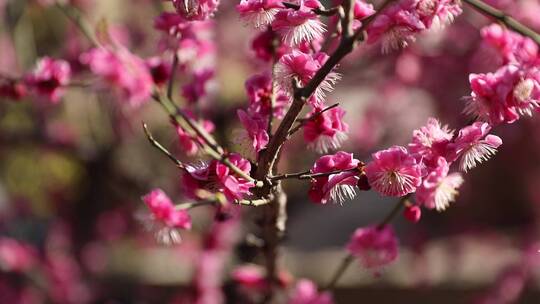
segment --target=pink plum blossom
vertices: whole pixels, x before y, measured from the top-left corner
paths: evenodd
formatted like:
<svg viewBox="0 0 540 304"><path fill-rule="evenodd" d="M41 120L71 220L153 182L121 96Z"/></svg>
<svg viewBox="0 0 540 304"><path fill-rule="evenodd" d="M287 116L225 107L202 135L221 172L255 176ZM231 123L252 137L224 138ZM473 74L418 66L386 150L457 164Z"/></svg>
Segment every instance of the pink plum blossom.
<svg viewBox="0 0 540 304"><path fill-rule="evenodd" d="M34 70L25 77L25 84L30 90L40 96L44 97L53 103L57 103L64 93L66 87L69 83L71 79L71 69L69 63L63 60L58 60L48 57L43 57L38 61Z"/></svg>
<svg viewBox="0 0 540 304"><path fill-rule="evenodd" d="M369 269L377 269L390 263L397 259L398 255L398 241L393 229L390 225L386 225L382 227L376 227L372 226L364 228L358 228L354 233L347 245L347 249L350 254L357 258L362 266Z"/></svg>
<svg viewBox="0 0 540 304"><path fill-rule="evenodd" d="M474 167L478 164L488 160L492 156L496 153L497 149L502 143L502 139L495 135L488 134L491 129L488 123L476 122L471 125L463 128L462 128L454 142L450 145L453 155L452 160L460 158L459 166L462 171L466 172Z"/></svg>
<svg viewBox="0 0 540 304"><path fill-rule="evenodd" d="M242 19L246 21L246 23L250 24L258 28L264 26L270 25L274 20L276 15L280 9L284 8L281 0L241 0L240 3L236 7Z"/></svg>
<svg viewBox="0 0 540 304"><path fill-rule="evenodd" d="M512 123L519 119L520 115L526 115L531 116L534 109L538 108L540 100L540 82L532 70L523 70L514 65L506 65L497 70L495 73L479 74L471 74L469 77L472 91L471 96L467 99L467 103L464 112L477 117L482 120L494 125L502 123Z"/></svg>
<svg viewBox="0 0 540 304"><path fill-rule="evenodd" d="M198 191L203 190L215 193L218 192L224 194L229 201L239 200L250 194L250 188L254 186L253 182L248 181L243 178L238 176L225 165L217 160L213 160L208 163L202 163L198 165L187 166L186 170L182 178L182 186L186 194L194 198L200 198ZM251 172L251 165L249 161L241 157L240 154L232 153L228 155L228 160L237 167L247 174Z"/></svg>
<svg viewBox="0 0 540 304"><path fill-rule="evenodd" d="M414 192L421 183L421 178L422 174L420 166L412 155L404 147L398 146L393 147L372 154L372 161L367 164L365 168L365 172L370 185L378 192L386 196L395 196L399 197Z"/></svg>
<svg viewBox="0 0 540 304"><path fill-rule="evenodd" d="M411 142L408 146L410 152L416 158L418 162L421 162L428 167L432 167L437 166L437 161L439 157L447 157L449 152L448 146L451 142L455 133L445 125L443 126L436 118L429 118L426 125L417 130L413 130L413 137Z"/></svg>
<svg viewBox="0 0 540 304"><path fill-rule="evenodd" d="M177 123L173 122L177 133L180 146L181 150L187 155L193 155L197 154L199 150L199 146L203 144L203 140L197 136L187 131L181 126ZM199 120L198 123L207 133L212 133L215 128L214 124L208 120ZM189 112L185 113L194 120L194 115Z"/></svg>
<svg viewBox="0 0 540 304"><path fill-rule="evenodd" d="M482 28L481 33L482 37L486 43L497 50L503 60L504 64L512 63L517 64L534 65L540 63L540 52L539 47L532 39L523 36L511 30L505 28L498 24L493 24Z"/></svg>
<svg viewBox="0 0 540 304"><path fill-rule="evenodd" d="M291 97L293 93L292 83L295 78L301 86L307 85L317 72L323 65L329 57L326 53L322 52L311 54L305 53L294 49L291 53L282 56L276 67L276 80L279 87ZM336 82L340 79L340 75L335 72L330 72L315 91L311 103L315 105L324 103L325 92L331 92Z"/></svg>
<svg viewBox="0 0 540 304"><path fill-rule="evenodd" d="M23 98L27 95L27 88L24 83L25 82L21 82L9 79L1 79L0 77L0 97L3 97L11 99L17 101Z"/></svg>
<svg viewBox="0 0 540 304"><path fill-rule="evenodd" d="M117 47L113 49L105 48L95 48L81 55L81 62L89 66L90 70L114 88L119 89L123 96L122 98L127 98L127 101L130 106L137 107L145 103L151 96L153 85L153 79L143 59L131 53L128 49L121 47Z"/></svg>
<svg viewBox="0 0 540 304"><path fill-rule="evenodd" d="M234 281L243 286L248 288L259 289L263 289L268 286L263 268L257 265L252 264L243 265L238 267L233 271L231 275Z"/></svg>
<svg viewBox="0 0 540 304"><path fill-rule="evenodd" d="M253 40L251 44L251 48L253 51L256 58L265 62L269 62L275 59L273 58L279 59L283 55L289 51L289 47L278 42L277 41L277 34L270 28L267 30L259 33Z"/></svg>
<svg viewBox="0 0 540 304"><path fill-rule="evenodd" d="M198 103L211 92L213 88L214 70L210 69L205 69L197 71L193 73L191 82L185 84L182 88L182 94L185 99L191 104Z"/></svg>
<svg viewBox="0 0 540 304"><path fill-rule="evenodd" d="M268 120L261 116L256 113L250 114L242 110L238 110L237 113L241 123L242 123L249 139L250 140L255 151L258 152L264 148L265 148L269 141L269 136L267 132Z"/></svg>
<svg viewBox="0 0 540 304"><path fill-rule="evenodd" d="M160 57L153 57L146 60L146 64L149 70L153 80L156 85L160 86L165 84L170 79L172 71L172 66Z"/></svg>
<svg viewBox="0 0 540 304"><path fill-rule="evenodd" d="M427 28L431 28L433 25L440 26L444 26L452 22L458 16L462 13L462 10L460 0L415 0L416 4L416 10L420 18Z"/></svg>
<svg viewBox="0 0 540 304"><path fill-rule="evenodd" d="M150 218L152 221L151 225L154 230L156 230L156 236L157 240L165 244L178 243L181 239L178 229L191 229L191 218L188 212L182 209L176 209L171 199L160 189L153 189L152 191L145 195L142 199L150 210L151 213Z"/></svg>
<svg viewBox="0 0 540 304"><path fill-rule="evenodd" d="M245 86L248 98L249 104L248 112L257 114L262 116L267 117L271 114L275 117L279 119L283 118L286 109L289 103L289 98L282 91L277 88L272 89L272 80L270 76L266 74L256 74L248 79L245 84ZM273 108L272 105L272 94L275 94L275 98Z"/></svg>
<svg viewBox="0 0 540 304"><path fill-rule="evenodd" d="M417 202L429 209L435 209L438 211L443 211L448 207L450 203L454 201L458 193L457 189L459 188L464 181L460 173L455 173L449 174L450 165L443 157L439 157L437 162L438 166L426 176L422 182L422 185L417 189L416 194Z"/></svg>
<svg viewBox="0 0 540 304"><path fill-rule="evenodd" d="M298 281L287 302L287 304L333 304L334 302L330 293L328 292L319 292L317 286L311 281L306 279L302 279Z"/></svg>
<svg viewBox="0 0 540 304"><path fill-rule="evenodd" d="M386 8L370 25L367 29L368 37L368 43L374 43L382 39L382 52L387 53L391 50L405 47L410 43L416 41L416 35L426 29L426 25L422 21L416 10L415 5L416 1L402 0Z"/></svg>
<svg viewBox="0 0 540 304"><path fill-rule="evenodd" d="M11 238L5 237L0 237L0 270L10 272L12 271L17 272L27 271L37 263L37 253L34 248L29 245Z"/></svg>
<svg viewBox="0 0 540 304"><path fill-rule="evenodd" d="M333 150L338 149L347 138L348 126L343 120L345 112L342 108L336 107L324 112L321 115L322 107L315 107L308 117L303 127L304 131L304 139L310 148L312 148L319 153L325 153L329 150ZM314 119L310 119L310 117L315 117Z"/></svg>
<svg viewBox="0 0 540 304"><path fill-rule="evenodd" d="M341 203L348 199L352 199L356 194L355 190L358 180L358 172L351 170L357 168L359 161L353 157L353 154L340 151L333 155L327 155L323 156L316 161L313 167L310 171L313 174L334 172L335 171L347 171L333 174L326 176L314 177L311 182L311 187L308 194L311 200L316 203L326 204L328 202L336 202Z"/></svg>
<svg viewBox="0 0 540 304"><path fill-rule="evenodd" d="M212 16L216 11L218 7L220 0L171 0L178 13L185 18L189 20L203 20L207 19Z"/></svg>
<svg viewBox="0 0 540 304"><path fill-rule="evenodd" d="M319 16L312 12L313 7L308 5L308 1L300 1L300 7L298 10L292 9L282 9L275 15L275 19L272 23L272 29L280 34L284 43L292 46L297 45L303 42L309 42L322 39L324 32L326 31L323 23L319 20ZM314 3L319 1L310 1Z"/></svg>

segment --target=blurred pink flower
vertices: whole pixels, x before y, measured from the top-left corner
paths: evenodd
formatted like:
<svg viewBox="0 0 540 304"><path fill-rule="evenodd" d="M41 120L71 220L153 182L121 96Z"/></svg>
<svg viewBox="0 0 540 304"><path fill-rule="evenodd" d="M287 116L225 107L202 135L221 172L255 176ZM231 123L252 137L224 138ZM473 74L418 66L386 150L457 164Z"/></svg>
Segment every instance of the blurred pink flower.
<svg viewBox="0 0 540 304"><path fill-rule="evenodd" d="M69 83L71 79L71 69L69 63L63 60L56 60L49 57L43 57L38 61L34 70L25 76L25 82L26 86L39 96L42 96L54 104L57 103L64 93L64 89Z"/></svg>
<svg viewBox="0 0 540 304"><path fill-rule="evenodd" d="M270 114L279 119L283 118L286 109L289 103L289 98L282 91L277 88L272 89L272 80L270 76L266 74L255 74L246 81L245 86L248 98L249 104L248 112L257 114L268 118ZM271 98L273 93L275 97L273 108Z"/></svg>
<svg viewBox="0 0 540 304"><path fill-rule="evenodd" d="M370 185L378 192L386 196L395 196L399 197L411 193L415 192L417 187L421 185L421 168L412 155L404 147L398 146L393 147L372 154L372 161L366 165L365 172Z"/></svg>
<svg viewBox="0 0 540 304"><path fill-rule="evenodd" d="M182 96L191 104L193 104L201 102L203 98L207 97L211 92L213 88L213 82L215 73L213 69L204 69L196 71L192 74L192 80L182 87Z"/></svg>
<svg viewBox="0 0 540 304"><path fill-rule="evenodd" d="M156 238L161 242L166 244L177 243L181 241L180 235L177 229L191 229L191 218L188 212L182 209L176 209L171 199L160 189L154 189L150 192L141 198L150 210L152 223L151 224L152 229L156 231Z"/></svg>
<svg viewBox="0 0 540 304"><path fill-rule="evenodd" d="M106 48L95 48L81 55L80 59L82 63L88 65L93 73L101 77L113 87L119 89L127 100L130 106L136 107L145 103L151 96L153 85L153 79L143 59L133 54L127 49L123 47L116 47L114 50Z"/></svg>
<svg viewBox="0 0 540 304"><path fill-rule="evenodd" d="M306 279L302 279L298 281L287 302L287 304L333 304L334 302L330 293L328 292L319 292L317 286L311 281Z"/></svg>
<svg viewBox="0 0 540 304"><path fill-rule="evenodd" d="M147 59L146 60L146 64L149 70L153 80L155 84L159 86L163 85L168 82L171 76L172 68L170 64L160 57L152 57Z"/></svg>
<svg viewBox="0 0 540 304"><path fill-rule="evenodd" d="M389 6L380 14L375 19L367 28L368 38L368 43L374 43L381 40L383 53L387 53L393 49L397 49L405 47L410 43L416 40L416 35L426 29L425 25L421 20L415 6L418 0L403 0Z"/></svg>
<svg viewBox="0 0 540 304"><path fill-rule="evenodd" d="M417 202L429 209L435 209L438 211L443 211L448 207L450 203L454 201L458 193L457 189L459 188L464 181L460 173L455 173L449 174L450 165L443 157L439 157L437 161L438 166L431 171L424 179L421 186L417 188L416 195Z"/></svg>
<svg viewBox="0 0 540 304"><path fill-rule="evenodd" d="M519 64L534 65L540 63L540 51L538 46L532 39L523 36L511 30L505 28L498 24L493 24L482 28L481 33L482 37L487 44L495 48L503 59L503 63L506 64L510 63Z"/></svg>
<svg viewBox="0 0 540 304"><path fill-rule="evenodd" d="M0 77L0 97L8 98L17 101L23 98L27 95L27 88L24 83L25 82L21 82L9 79L1 79Z"/></svg>
<svg viewBox="0 0 540 304"><path fill-rule="evenodd" d="M181 150L187 155L196 155L199 151L200 145L202 145L203 141L201 138L188 132L177 123L173 120L173 124L176 130L178 137L179 143ZM192 119L198 122L199 126L200 126L208 133L212 133L215 128L214 124L208 120L196 120L195 116L190 112L185 111L186 115Z"/></svg>
<svg viewBox="0 0 540 304"><path fill-rule="evenodd" d="M256 152L258 152L264 148L265 148L269 141L269 136L267 132L268 120L263 117L255 112L250 114L242 110L238 110L237 113L239 119L242 124L253 147Z"/></svg>
<svg viewBox="0 0 540 304"><path fill-rule="evenodd" d="M249 288L258 289L265 289L268 285L266 281L265 272L263 268L258 265L250 264L245 264L247 265L242 265L233 270L231 275L233 280L242 286Z"/></svg>
<svg viewBox="0 0 540 304"><path fill-rule="evenodd" d="M311 186L308 195L313 202L325 204L328 202L337 202L341 203L346 200L354 198L356 194L355 190L358 179L358 172L351 171L347 171L319 177L313 178L311 182ZM358 160L353 158L353 154L340 151L333 155L327 155L323 156L316 161L313 167L310 171L311 174L334 172L335 171L343 171L356 168L360 164Z"/></svg>
<svg viewBox="0 0 540 304"><path fill-rule="evenodd" d="M349 253L358 258L362 266L369 269L373 268L377 269L394 261L398 256L398 242L393 229L389 224L382 227L375 227L357 228L347 246Z"/></svg>
<svg viewBox="0 0 540 304"><path fill-rule="evenodd" d="M23 272L28 270L36 264L37 260L37 253L34 248L29 245L24 243L17 240L6 237L0 237L0 270L10 272L12 271L17 272Z"/></svg>
<svg viewBox="0 0 540 304"><path fill-rule="evenodd" d="M347 134L349 127L343 120L345 112L342 108L338 107L333 108L321 114L319 113L324 109L317 106L307 116L307 122L303 125L304 134L304 138L309 147L320 153L325 153L330 150L334 150L340 148L343 142L347 140ZM316 119L309 119L315 115L316 115Z"/></svg>
<svg viewBox="0 0 540 304"><path fill-rule="evenodd" d="M471 125L463 128L462 128L454 142L450 146L452 153L451 161L453 161L460 157L459 167L462 171L466 172L474 167L478 164L488 160L492 156L496 153L498 147L502 144L502 140L497 136L488 134L491 129L488 123L476 122Z"/></svg>
<svg viewBox="0 0 540 304"><path fill-rule="evenodd" d="M171 0L178 14L189 20L203 20L207 19L212 16L217 10L220 0Z"/></svg>

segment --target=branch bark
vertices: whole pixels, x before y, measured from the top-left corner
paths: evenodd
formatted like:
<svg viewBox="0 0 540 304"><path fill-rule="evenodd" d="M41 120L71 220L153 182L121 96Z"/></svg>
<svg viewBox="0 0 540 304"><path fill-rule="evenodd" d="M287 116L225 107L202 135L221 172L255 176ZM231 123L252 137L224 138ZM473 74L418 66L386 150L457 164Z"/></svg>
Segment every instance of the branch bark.
<svg viewBox="0 0 540 304"><path fill-rule="evenodd" d="M496 20L502 23L509 28L518 33L522 35L530 38L534 41L540 46L540 34L523 24L519 22L504 12L495 8L480 0L462 0L478 11L483 14Z"/></svg>

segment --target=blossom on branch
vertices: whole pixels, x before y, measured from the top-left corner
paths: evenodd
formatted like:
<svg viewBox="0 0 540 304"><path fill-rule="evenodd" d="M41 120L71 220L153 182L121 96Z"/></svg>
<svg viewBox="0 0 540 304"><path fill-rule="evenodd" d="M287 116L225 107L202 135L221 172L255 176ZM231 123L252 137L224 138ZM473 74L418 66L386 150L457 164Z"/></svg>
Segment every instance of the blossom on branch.
<svg viewBox="0 0 540 304"><path fill-rule="evenodd" d="M450 149L452 149L452 160L460 158L459 166L462 171L466 172L474 167L478 164L488 160L492 156L496 153L497 149L502 143L502 139L495 135L488 134L491 129L488 123L476 122L471 125L463 128L462 128L454 142L450 145Z"/></svg>
<svg viewBox="0 0 540 304"><path fill-rule="evenodd" d="M417 187L421 184L422 171L420 165L410 153L404 147L398 146L393 147L372 154L372 161L366 165L365 170L369 183L375 190L383 195L400 197L410 193L415 192Z"/></svg>
<svg viewBox="0 0 540 304"><path fill-rule="evenodd" d="M154 189L143 197L142 199L150 210L150 220L148 223L150 228L156 231L156 236L157 240L165 244L177 243L181 241L180 235L178 229L191 229L191 218L189 214L186 210L176 209L171 199L160 189Z"/></svg>
<svg viewBox="0 0 540 304"><path fill-rule="evenodd" d="M287 302L287 304L333 304L334 302L332 297L329 292L319 292L317 286L311 281L306 279L302 279L298 281Z"/></svg>
<svg viewBox="0 0 540 304"><path fill-rule="evenodd" d="M342 108L336 107L322 113L323 108L316 106L308 115L303 127L304 133L304 139L309 147L320 153L325 153L330 150L334 150L340 148L343 142L347 140L347 134L349 127L343 120L345 112ZM310 119L315 116L315 118Z"/></svg>
<svg viewBox="0 0 540 304"><path fill-rule="evenodd" d="M417 202L429 209L435 209L438 211L443 211L448 207L450 203L454 201L458 193L457 189L460 187L464 180L460 173L455 173L449 174L450 165L443 157L439 157L437 162L438 166L427 175L422 182L421 186L417 189L416 194Z"/></svg>
<svg viewBox="0 0 540 304"><path fill-rule="evenodd" d="M281 9L275 16L275 18L271 25L273 30L274 30L280 34L284 43L291 46L297 45L303 42L308 42L321 40L326 30L324 24L320 21L319 16L312 11L314 8L318 8L321 4L317 1L305 1L301 0L299 6L301 7L297 10L293 9Z"/></svg>
<svg viewBox="0 0 540 304"><path fill-rule="evenodd" d="M326 53L322 52L314 54L309 54L298 50L294 50L290 53L282 56L277 65L275 75L278 87L288 94L292 99L294 92L293 85L293 81L297 80L301 86L307 85L317 72L323 65L329 57ZM324 79L314 92L313 96L309 98L310 105L319 105L324 104L325 92L331 92L333 87L340 78L339 74L333 71L327 74Z"/></svg>
<svg viewBox="0 0 540 304"><path fill-rule="evenodd" d="M254 186L253 182L245 180L243 177L236 176L232 170L224 164L217 160L213 160L208 163L201 163L198 165L193 165L187 166L182 178L181 183L183 189L187 195L193 198L200 198L199 190L201 190L213 193L222 193L230 202L241 199L250 194L250 189ZM227 158L230 162L244 172L249 175L251 168L250 162L239 155L235 153L230 153Z"/></svg>
<svg viewBox="0 0 540 304"><path fill-rule="evenodd" d="M71 79L71 69L69 63L63 60L58 60L48 57L43 57L38 61L34 70L24 77L24 81L26 86L34 93L45 98L49 101L54 104L58 103Z"/></svg>
<svg viewBox="0 0 540 304"><path fill-rule="evenodd" d="M311 187L308 194L310 199L316 203L326 204L327 202L338 203L342 204L345 200L354 198L356 194L356 188L358 180L358 172L352 171L359 165L359 161L353 157L353 154L340 151L333 155L327 155L323 156L316 161L313 167L310 171L312 174L327 173L337 171L346 171L323 176L316 177L311 180Z"/></svg>
<svg viewBox="0 0 540 304"><path fill-rule="evenodd" d="M118 46L114 48L104 47L95 48L81 55L80 59L82 63L88 65L92 73L100 77L112 87L120 91L122 98L126 98L129 105L133 107L138 107L145 103L151 96L153 85L153 78L144 60L133 54L126 48Z"/></svg>
<svg viewBox="0 0 540 304"><path fill-rule="evenodd" d="M171 0L178 14L189 20L197 20L199 21L207 19L213 16L213 15L217 10L220 0Z"/></svg>
<svg viewBox="0 0 540 304"><path fill-rule="evenodd" d="M236 7L242 19L247 23L257 28L270 25L274 20L276 15L280 10L284 8L281 0L241 0L240 3Z"/></svg>
<svg viewBox="0 0 540 304"><path fill-rule="evenodd" d="M390 225L386 225L382 227L371 226L364 228L358 228L354 233L347 245L347 249L350 254L357 258L362 266L369 269L375 269L376 271L381 267L387 265L395 260L398 256L398 241L393 229Z"/></svg>

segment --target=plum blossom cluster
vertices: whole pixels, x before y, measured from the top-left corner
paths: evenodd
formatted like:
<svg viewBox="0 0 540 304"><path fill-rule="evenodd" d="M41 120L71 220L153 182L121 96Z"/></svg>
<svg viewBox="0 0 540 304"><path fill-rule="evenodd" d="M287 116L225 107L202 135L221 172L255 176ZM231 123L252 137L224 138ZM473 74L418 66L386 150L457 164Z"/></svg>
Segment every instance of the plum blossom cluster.
<svg viewBox="0 0 540 304"><path fill-rule="evenodd" d="M495 24L484 28L481 33L485 43L495 49L502 62L502 66L492 73L478 74L471 74L469 78L472 91L470 96L466 98L467 102L464 112L493 126L503 123L513 123L524 115L531 116L539 106L540 98L540 55L539 46L530 39Z"/></svg>
<svg viewBox="0 0 540 304"><path fill-rule="evenodd" d="M330 175L313 179L310 195L315 202L343 201L343 197L354 197L355 188L366 182L376 191L385 196L401 197L410 194L416 193L416 199L418 203L427 208L442 211L455 199L459 186L464 182L460 173L450 173L450 166L457 161L459 171L466 172L494 155L502 141L498 136L490 134L491 128L487 123L477 122L463 128L456 135L434 118L430 118L425 126L413 132L413 138L408 147L396 146L373 153L372 160L365 165L358 166L359 161L353 159L353 155L341 151L334 155L327 155L320 158L310 172L315 173L330 173Z"/></svg>
<svg viewBox="0 0 540 304"><path fill-rule="evenodd" d="M369 43L381 42L382 50L386 53L393 49L402 48L415 41L417 35L434 27L442 27L453 21L462 11L460 1L456 0L401 0L391 4L385 9L382 12L367 29Z"/></svg>
<svg viewBox="0 0 540 304"><path fill-rule="evenodd" d="M341 203L353 199L359 190L373 190L384 196L399 197L405 206L404 217L415 223L421 218L421 208L443 211L456 199L464 174L495 155L503 140L490 132L500 123L512 123L538 109L540 100L540 50L535 42L498 25L492 25L482 30L483 40L497 51L502 66L492 73L470 74L471 93L464 110L476 120L454 132L435 118L429 118L426 124L413 132L411 141L405 146L394 146L375 152L365 164L352 154L338 150L346 139L350 127L344 122L345 112L339 105L328 106L327 97L341 77L330 54L332 34L325 38L327 28L320 15L337 15L341 8L326 9L319 0L293 0L286 3L276 0L241 0L236 9L242 19L259 31L252 44L254 56L263 61L262 70L255 73L244 83L248 104L236 112L245 134L257 156L253 162L208 140L216 126L201 116L203 106L210 101L214 87L215 67L214 23L210 18L216 13L219 0L170 0L176 12L162 12L154 21L154 28L161 33L158 45L159 56L142 58L104 32L98 44L81 54L78 61L97 79L98 87L112 90L122 102L133 108L140 107L153 98L167 110L177 135L181 151L189 157L205 151L213 159L196 163L182 162L166 151L181 170L179 187L184 198L196 203L176 204L162 189L154 189L141 198L148 208L149 227L163 244L180 242L180 230L191 230L192 222L188 209L199 203L213 204L218 210L218 219L223 220L226 213L236 220L214 222L196 271L194 296L200 303L218 303L222 301L218 276L224 269L223 257L232 244L228 229L237 223L239 212L233 205L258 199L268 203L280 188L273 167L279 160L282 142L273 147L275 120L285 122L295 107L310 106L305 117L300 118L301 108L281 135L284 142L301 128L306 145L318 153L332 153L318 158L309 171L293 176L310 181L308 196L316 204ZM421 32L448 24L461 13L460 0L394 0L378 12L364 0L355 0L352 9L352 28L360 33L366 25L367 43L381 43L383 51L406 46ZM54 104L58 102L72 81L71 68L67 62L44 57L37 63L36 68L19 79L0 78L0 94L18 99L34 93ZM376 271L398 258L398 242L394 230L386 221L381 224L357 229L346 246L351 258L357 258L362 266ZM237 269L232 278L246 288L266 292L288 285L288 280L252 267ZM0 238L0 267L13 272L33 267L33 252L21 244ZM287 299L290 304L314 303L327 304L334 302L328 292L319 292L313 282L300 279ZM178 94L184 98L182 106L176 105L174 88L175 74L182 74L183 81ZM276 152L267 163L258 163L272 147ZM270 169L260 177L259 169L267 164ZM262 248L272 252L270 239ZM299 93L311 86L312 90L305 96ZM58 275L58 281L67 281L71 278ZM281 224L272 223L271 231ZM266 188L268 197L261 197Z"/></svg>
<svg viewBox="0 0 540 304"><path fill-rule="evenodd" d="M33 70L27 73L20 79L0 76L0 96L4 96L15 100L19 100L30 94L50 104L57 104L65 93L66 88L70 85L72 78L72 73L71 68L68 62L64 60L47 57L42 57L36 64Z"/></svg>

